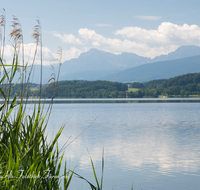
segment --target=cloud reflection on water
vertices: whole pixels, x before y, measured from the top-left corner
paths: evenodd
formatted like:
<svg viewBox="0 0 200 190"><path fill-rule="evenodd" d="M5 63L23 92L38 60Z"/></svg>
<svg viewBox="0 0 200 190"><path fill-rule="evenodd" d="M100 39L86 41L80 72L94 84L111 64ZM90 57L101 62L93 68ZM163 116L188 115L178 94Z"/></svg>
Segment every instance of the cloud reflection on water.
<svg viewBox="0 0 200 190"><path fill-rule="evenodd" d="M185 104L178 104L174 103L169 105L165 104L108 104L82 104L79 108L78 104L70 105L54 105L52 117L54 121L50 121L49 129L51 132L53 124L60 127L60 123L66 123L66 127L63 132L59 141L62 145L71 134L73 139L91 123L93 118L99 117L91 127L65 150L65 158L73 160L74 163L80 163L80 168L84 170L91 170L91 166L88 153L85 147L87 147L94 163L101 162L102 156L102 149L105 148L105 159L109 167L116 167L121 170L145 170L150 168L164 175L173 175L174 172L194 172L198 173L200 170L200 149L198 145L200 134L198 113L200 110L200 105L193 104L191 109L189 103Z"/></svg>

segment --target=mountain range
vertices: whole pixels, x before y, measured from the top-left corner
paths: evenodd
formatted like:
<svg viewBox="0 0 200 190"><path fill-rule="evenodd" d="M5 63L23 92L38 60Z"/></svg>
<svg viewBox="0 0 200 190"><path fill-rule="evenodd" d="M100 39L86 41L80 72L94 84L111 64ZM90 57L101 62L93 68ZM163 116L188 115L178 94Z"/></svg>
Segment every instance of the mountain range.
<svg viewBox="0 0 200 190"><path fill-rule="evenodd" d="M133 53L122 53L118 55L102 51L95 49L91 49L87 52L83 53L77 58L66 61L62 64L60 73L59 80L88 80L92 81L97 80L106 80L120 82L129 82L134 81L143 82L155 79L166 79L180 75L195 72L200 72L200 46L181 46L176 51L172 52L167 55L163 55L156 57L153 59L145 57L139 56ZM50 66L43 66L43 83L47 83L50 78L52 73L58 73L58 65L54 64L56 65ZM39 83L40 69L40 65L35 65L35 69L34 75L32 81L34 83Z"/></svg>
<svg viewBox="0 0 200 190"><path fill-rule="evenodd" d="M161 61L149 64L146 64L125 70L116 74L110 75L106 77L102 78L102 80L114 81L121 82L135 82L133 81L142 82L146 82L151 80L162 79L167 79L181 75L189 73L196 73L200 72L200 54L199 56L195 56L167 61Z"/></svg>

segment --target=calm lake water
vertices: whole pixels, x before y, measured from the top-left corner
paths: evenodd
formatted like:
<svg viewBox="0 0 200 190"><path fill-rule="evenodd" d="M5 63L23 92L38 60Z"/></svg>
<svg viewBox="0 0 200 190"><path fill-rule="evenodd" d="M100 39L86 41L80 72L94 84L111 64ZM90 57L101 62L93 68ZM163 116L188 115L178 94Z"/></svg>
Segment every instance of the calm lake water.
<svg viewBox="0 0 200 190"><path fill-rule="evenodd" d="M54 104L47 131L49 140L53 139L52 138L62 125L66 125L59 141L60 148L70 137L69 142L75 138L91 124L91 125L84 133L65 149L65 158L68 164L68 168L72 169L77 166L75 171L90 181L95 184L95 182L90 161L90 155L93 160L99 180L101 176L101 168L102 152L104 148L105 164L103 190L113 190L130 190L133 183L134 190L200 190L200 102L192 100L193 102L164 102L155 103L151 100L150 103L128 103L124 102L114 103L105 102L97 103L81 102L62 103ZM70 190L79 189L90 189L89 185L81 179L74 177L70 186Z"/></svg>

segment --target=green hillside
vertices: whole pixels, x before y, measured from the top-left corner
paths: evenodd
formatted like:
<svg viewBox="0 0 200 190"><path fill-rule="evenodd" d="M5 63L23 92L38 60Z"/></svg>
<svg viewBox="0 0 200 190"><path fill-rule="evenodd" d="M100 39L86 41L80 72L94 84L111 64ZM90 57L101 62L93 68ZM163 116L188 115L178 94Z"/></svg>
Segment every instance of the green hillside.
<svg viewBox="0 0 200 190"><path fill-rule="evenodd" d="M136 92L128 93L129 97L157 97L162 95L163 96L187 96L191 95L196 96L200 95L200 73L193 73L189 74L183 75L168 79L154 80L148 82L142 83L133 83L129 86L133 87L138 86L142 86L142 88Z"/></svg>
<svg viewBox="0 0 200 190"><path fill-rule="evenodd" d="M55 97L64 98L122 98L126 97L126 91L128 90L128 86L125 84L120 83L116 82L102 81L90 81L74 80L72 81L62 81L58 82L57 87L55 93ZM52 96L52 93L54 89L54 83L52 83L45 89L43 89L43 96L50 97ZM39 92L40 91L36 92L39 93Z"/></svg>
<svg viewBox="0 0 200 190"><path fill-rule="evenodd" d="M142 83L136 82L129 84L129 89L127 84L117 82L103 81L85 81L81 80L65 81L61 81L57 83L57 87L55 93L55 98L125 98L127 92L128 97L131 98L153 97L166 96L168 97L179 96L185 97L191 95L196 96L200 96L200 73L192 73L190 74L183 75L168 79L150 80L152 81ZM55 83L52 83L48 85L43 85L42 90L42 97L50 98L53 94ZM29 84L29 91L25 92L30 94L29 95L34 97L38 97L40 92L38 87L41 85L35 84ZM20 90L21 86L17 84L11 92L11 96L14 96L17 92L20 98ZM8 88L5 84L3 88Z"/></svg>

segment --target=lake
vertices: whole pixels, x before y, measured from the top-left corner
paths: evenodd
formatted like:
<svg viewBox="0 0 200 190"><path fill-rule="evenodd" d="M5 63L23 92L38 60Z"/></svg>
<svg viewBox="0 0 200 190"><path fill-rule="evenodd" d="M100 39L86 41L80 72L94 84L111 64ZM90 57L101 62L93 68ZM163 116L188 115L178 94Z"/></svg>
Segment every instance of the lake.
<svg viewBox="0 0 200 190"><path fill-rule="evenodd" d="M129 102L126 100L113 100L115 102L108 102L112 100L100 100L105 102L103 102L94 102L94 98L91 101L87 100L66 100L70 102L58 102L54 105L47 129L48 137L50 141L62 125L66 125L59 141L59 148L69 139L68 143L75 138L89 126L90 126L86 131L65 149L65 158L68 164L68 168L72 169L77 166L76 172L95 184L95 182L90 161L90 156L94 163L98 178L100 181L101 173L102 152L104 148L105 163L103 189L106 190L110 189L120 190L131 189L132 183L135 190L186 190L190 189L195 190L199 190L200 184L200 148L199 144L200 140L200 104L199 99L193 99L190 101L185 99L177 100L178 102L170 100L163 102L157 99L147 99L146 103L143 98L142 102ZM70 188L71 190L78 189L90 189L89 185L82 180L74 176Z"/></svg>

